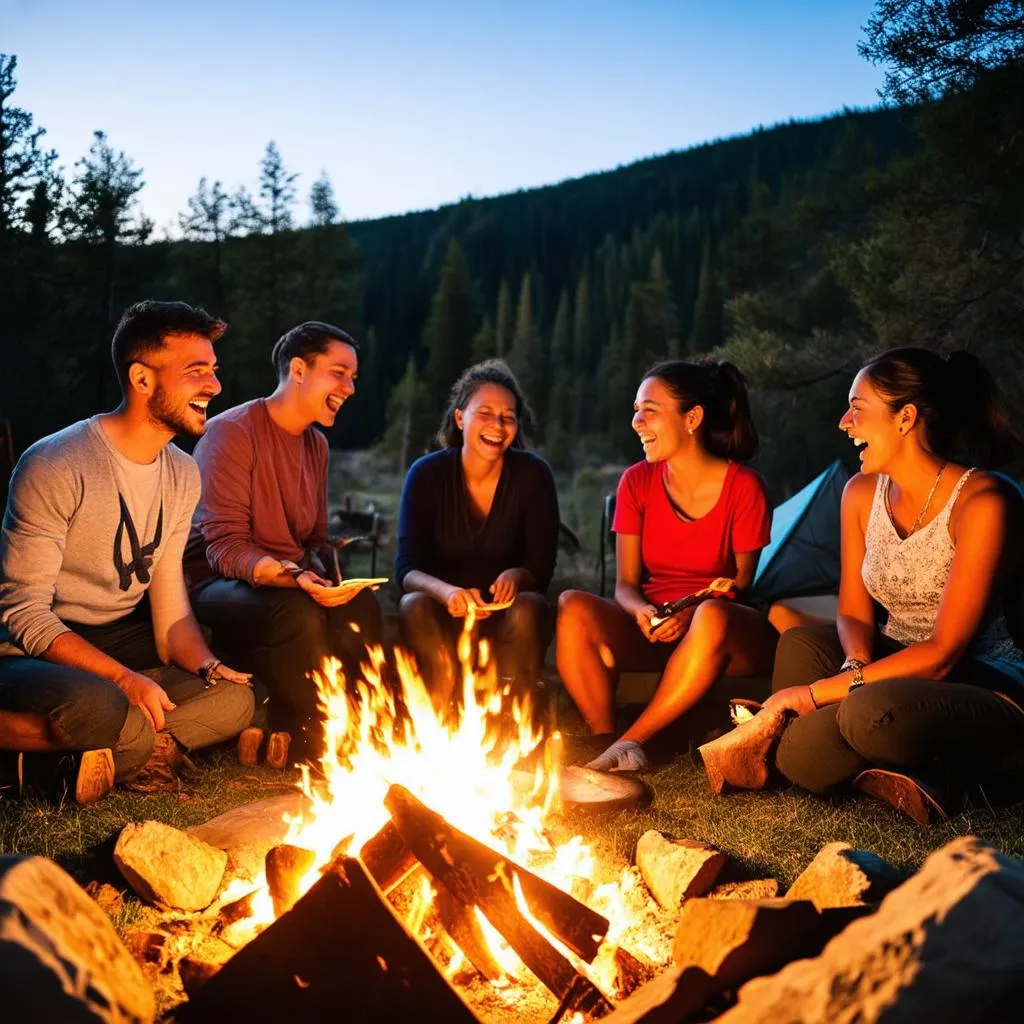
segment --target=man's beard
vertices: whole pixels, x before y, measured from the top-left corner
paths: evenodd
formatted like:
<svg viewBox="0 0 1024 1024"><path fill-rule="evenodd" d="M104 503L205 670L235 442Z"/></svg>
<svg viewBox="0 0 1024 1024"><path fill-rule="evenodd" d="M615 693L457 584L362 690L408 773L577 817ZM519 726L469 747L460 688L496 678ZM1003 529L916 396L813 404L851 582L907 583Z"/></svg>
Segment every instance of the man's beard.
<svg viewBox="0 0 1024 1024"><path fill-rule="evenodd" d="M190 409L186 400L176 407L172 402L163 386L157 385L148 404L148 413L151 420L178 435L183 434L195 437L201 436L205 431L205 417L198 429L193 419L189 415Z"/></svg>

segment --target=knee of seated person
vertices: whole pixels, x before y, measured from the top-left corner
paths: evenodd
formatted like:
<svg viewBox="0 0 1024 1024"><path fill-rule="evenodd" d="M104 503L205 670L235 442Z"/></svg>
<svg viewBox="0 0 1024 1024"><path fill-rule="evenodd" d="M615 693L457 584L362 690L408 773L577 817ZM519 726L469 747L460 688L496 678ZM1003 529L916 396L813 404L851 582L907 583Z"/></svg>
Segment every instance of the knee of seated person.
<svg viewBox="0 0 1024 1024"><path fill-rule="evenodd" d="M868 760L886 760L885 726L894 721L893 711L898 701L899 681L888 680L862 686L853 691L841 702L837 715L837 723L841 734L846 743Z"/></svg>
<svg viewBox="0 0 1024 1024"><path fill-rule="evenodd" d="M123 692L108 681L97 678L89 682L83 680L74 697L49 718L49 725L55 742L65 749L81 750L111 748L115 746L129 712L129 704Z"/></svg>
<svg viewBox="0 0 1024 1024"><path fill-rule="evenodd" d="M509 618L512 629L517 633L536 633L543 629L546 625L549 614L549 606L545 597L539 593L531 592L521 592L517 596L513 604L504 614Z"/></svg>
<svg viewBox="0 0 1024 1024"><path fill-rule="evenodd" d="M235 737L251 723L255 709L255 697L251 687L232 683L221 683L210 691L211 696L216 692L210 711L211 725L218 737L210 742L217 742Z"/></svg>
<svg viewBox="0 0 1024 1024"><path fill-rule="evenodd" d="M692 639L700 642L709 647L719 647L724 643L729 629L730 607L725 601L710 600L698 605L694 611L687 633Z"/></svg>
<svg viewBox="0 0 1024 1024"><path fill-rule="evenodd" d="M416 626L430 623L436 620L438 612L442 607L440 603L425 593L419 592L403 594L399 604L399 614L400 620L403 624Z"/></svg>
<svg viewBox="0 0 1024 1024"><path fill-rule="evenodd" d="M588 627L593 621L594 596L584 591L574 590L566 590L559 595L557 609L557 625L559 629L569 628Z"/></svg>
<svg viewBox="0 0 1024 1024"><path fill-rule="evenodd" d="M325 610L301 590L282 590L276 601L269 617L267 635L261 638L263 642L271 644L299 639L314 639L322 637L325 627Z"/></svg>

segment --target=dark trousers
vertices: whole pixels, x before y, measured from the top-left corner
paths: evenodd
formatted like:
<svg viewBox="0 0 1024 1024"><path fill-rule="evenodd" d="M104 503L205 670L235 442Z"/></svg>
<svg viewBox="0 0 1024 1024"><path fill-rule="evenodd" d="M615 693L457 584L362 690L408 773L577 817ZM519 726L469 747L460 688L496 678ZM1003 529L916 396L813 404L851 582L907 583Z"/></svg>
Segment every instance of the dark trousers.
<svg viewBox="0 0 1024 1024"><path fill-rule="evenodd" d="M156 738L150 721L140 709L129 705L124 693L108 680L84 671L35 658L14 656L0 658L0 711L36 714L46 718L53 739L61 748L72 751L109 748L113 751L117 781L131 778L148 759ZM166 730L188 751L231 739L249 724L253 713L253 691L247 686L224 682L209 688L198 678L178 668L162 665L156 649L149 615L135 612L118 622L104 626L74 625L74 631L128 668L140 672L160 684L176 707L166 713Z"/></svg>
<svg viewBox="0 0 1024 1024"><path fill-rule="evenodd" d="M366 647L382 642L382 615L380 606L372 592L366 589L346 604L326 609L299 588L255 588L241 580L214 578L197 588L191 598L197 619L212 630L214 652L233 667L253 673L269 694L268 714L270 727L292 733L294 754L300 757L316 756L321 749L321 731L316 686L309 673L321 667L324 657L333 656L341 659L347 680L359 676L361 662L367 660Z"/></svg>
<svg viewBox="0 0 1024 1024"><path fill-rule="evenodd" d="M1016 681L988 664L967 659L944 681L907 679L871 683L857 689L840 702L794 719L784 733L775 758L778 769L793 783L818 794L851 780L866 768L880 767L913 772L936 782L1006 780L1007 773L1024 770L1024 714L999 693L1019 701ZM778 645L772 691L809 683L836 674L845 658L834 625L793 628L783 634ZM879 636L875 655L880 658L901 648L895 642Z"/></svg>
<svg viewBox="0 0 1024 1024"><path fill-rule="evenodd" d="M487 639L500 677L511 679L528 691L536 685L552 633L550 606L544 596L535 592L521 592L512 606L477 623L478 637ZM456 677L457 655L456 646L465 619L453 617L444 606L426 594L418 592L404 595L400 601L399 614L402 641L415 655L421 672L432 690L450 693Z"/></svg>

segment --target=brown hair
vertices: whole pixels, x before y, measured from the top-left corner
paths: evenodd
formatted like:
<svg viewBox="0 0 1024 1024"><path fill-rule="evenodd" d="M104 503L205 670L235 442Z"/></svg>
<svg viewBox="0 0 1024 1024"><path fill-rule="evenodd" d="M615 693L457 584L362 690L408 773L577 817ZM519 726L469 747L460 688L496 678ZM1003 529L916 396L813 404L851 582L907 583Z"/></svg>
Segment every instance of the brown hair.
<svg viewBox="0 0 1024 1024"><path fill-rule="evenodd" d="M525 448L535 427L534 414L513 372L502 359L490 359L471 366L462 373L451 388L447 407L436 435L436 442L440 448L462 447L462 431L456 424L454 411L465 409L475 392L484 384L494 384L505 388L512 394L515 401L518 428L512 447Z"/></svg>

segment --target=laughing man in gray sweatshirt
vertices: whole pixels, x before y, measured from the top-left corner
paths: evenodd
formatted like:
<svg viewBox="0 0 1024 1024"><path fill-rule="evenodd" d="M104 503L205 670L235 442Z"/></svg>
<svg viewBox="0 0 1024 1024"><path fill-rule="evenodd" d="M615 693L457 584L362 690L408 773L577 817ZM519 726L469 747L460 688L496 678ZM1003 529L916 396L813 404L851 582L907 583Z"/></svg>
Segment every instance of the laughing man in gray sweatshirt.
<svg viewBox="0 0 1024 1024"><path fill-rule="evenodd" d="M254 705L248 676L224 666L212 655L190 609L182 569L182 554L201 487L195 462L170 442L178 432L198 436L205 431L207 403L219 393L213 345L226 324L184 303L145 301L128 308L115 331L111 352L125 399L114 412L92 417L37 442L21 458L13 475L0 540L0 748L30 753L111 750L118 780L131 778L146 764L162 732L161 751L197 748L231 738L249 723Z"/></svg>

